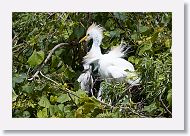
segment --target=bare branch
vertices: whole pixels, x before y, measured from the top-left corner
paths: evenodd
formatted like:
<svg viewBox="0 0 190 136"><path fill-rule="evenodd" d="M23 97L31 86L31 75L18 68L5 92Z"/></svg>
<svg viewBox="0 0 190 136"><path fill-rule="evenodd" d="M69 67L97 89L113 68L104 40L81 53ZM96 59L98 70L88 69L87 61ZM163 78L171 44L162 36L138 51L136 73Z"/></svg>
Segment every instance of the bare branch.
<svg viewBox="0 0 190 136"><path fill-rule="evenodd" d="M28 79L30 81L36 78L39 73L44 66L48 61L57 48L60 48L61 46L68 45L68 43L61 43L57 45L49 52L49 53L45 60L44 61L41 65L36 72L32 77Z"/></svg>

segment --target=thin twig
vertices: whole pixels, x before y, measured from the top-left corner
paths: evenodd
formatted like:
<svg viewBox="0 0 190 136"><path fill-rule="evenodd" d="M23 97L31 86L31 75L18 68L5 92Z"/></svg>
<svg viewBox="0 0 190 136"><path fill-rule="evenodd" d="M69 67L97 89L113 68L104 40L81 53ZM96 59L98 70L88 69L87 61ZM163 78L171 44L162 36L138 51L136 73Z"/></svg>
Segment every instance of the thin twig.
<svg viewBox="0 0 190 136"><path fill-rule="evenodd" d="M62 46L67 45L69 44L67 43L61 43L57 45L56 45L49 53L45 60L42 64L38 69L34 75L30 78L28 80L30 81L34 79L36 78L34 77L38 77L37 76L41 70L50 58L56 49Z"/></svg>
<svg viewBox="0 0 190 136"><path fill-rule="evenodd" d="M63 84L61 84L46 76L40 71L39 74L40 72L41 76L49 80L57 85L58 85L59 88L65 92L77 97L77 98L81 98L75 94L71 92L72 91L67 88L63 88L59 86L61 85Z"/></svg>
<svg viewBox="0 0 190 136"><path fill-rule="evenodd" d="M167 112L172 116L172 113L167 107L162 100L162 92L159 97L159 99L161 103Z"/></svg>

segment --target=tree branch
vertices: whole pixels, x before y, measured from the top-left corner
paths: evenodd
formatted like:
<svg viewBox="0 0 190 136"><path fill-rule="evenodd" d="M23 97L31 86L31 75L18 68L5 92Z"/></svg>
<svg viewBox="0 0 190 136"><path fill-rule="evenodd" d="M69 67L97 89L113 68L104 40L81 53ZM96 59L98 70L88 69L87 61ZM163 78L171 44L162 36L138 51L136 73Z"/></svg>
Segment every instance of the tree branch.
<svg viewBox="0 0 190 136"><path fill-rule="evenodd" d="M28 79L30 81L36 78L41 70L48 61L57 48L60 48L61 46L68 45L68 43L61 43L57 45L49 52L49 53L45 60L44 61L41 65L36 72L32 77Z"/></svg>

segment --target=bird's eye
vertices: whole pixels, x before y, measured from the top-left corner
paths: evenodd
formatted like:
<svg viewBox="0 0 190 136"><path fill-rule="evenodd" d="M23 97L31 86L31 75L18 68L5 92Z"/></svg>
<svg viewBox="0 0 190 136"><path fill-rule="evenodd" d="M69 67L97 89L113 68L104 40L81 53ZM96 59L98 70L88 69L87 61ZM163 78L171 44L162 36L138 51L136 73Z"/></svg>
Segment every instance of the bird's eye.
<svg viewBox="0 0 190 136"><path fill-rule="evenodd" d="M90 36L90 34L87 34L87 36Z"/></svg>

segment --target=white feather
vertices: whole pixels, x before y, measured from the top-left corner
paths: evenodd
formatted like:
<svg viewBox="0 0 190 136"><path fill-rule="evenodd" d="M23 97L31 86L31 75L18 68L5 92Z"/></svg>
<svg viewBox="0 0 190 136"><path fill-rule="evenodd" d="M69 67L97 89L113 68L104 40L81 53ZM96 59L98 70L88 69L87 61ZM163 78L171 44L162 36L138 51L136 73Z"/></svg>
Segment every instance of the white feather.
<svg viewBox="0 0 190 136"><path fill-rule="evenodd" d="M89 69L85 71L85 72L81 74L77 80L80 84L80 88L85 91L90 92L92 92L93 78L91 74L91 67L89 67ZM86 66L83 66L87 68L87 64Z"/></svg>

